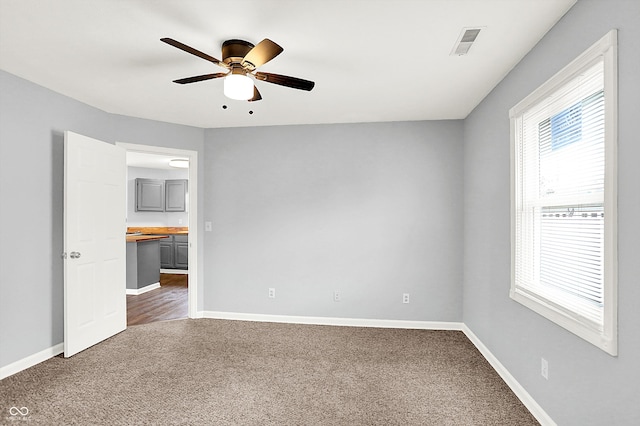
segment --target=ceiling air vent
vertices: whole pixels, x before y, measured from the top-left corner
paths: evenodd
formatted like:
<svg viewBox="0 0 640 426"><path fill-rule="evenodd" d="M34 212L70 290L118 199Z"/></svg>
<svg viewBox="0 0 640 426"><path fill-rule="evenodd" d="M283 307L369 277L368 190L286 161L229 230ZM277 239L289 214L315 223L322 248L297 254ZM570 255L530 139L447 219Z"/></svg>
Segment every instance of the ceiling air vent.
<svg viewBox="0 0 640 426"><path fill-rule="evenodd" d="M467 54L470 48L475 41L478 35L482 28L463 28L463 29L451 53L451 55L459 56Z"/></svg>

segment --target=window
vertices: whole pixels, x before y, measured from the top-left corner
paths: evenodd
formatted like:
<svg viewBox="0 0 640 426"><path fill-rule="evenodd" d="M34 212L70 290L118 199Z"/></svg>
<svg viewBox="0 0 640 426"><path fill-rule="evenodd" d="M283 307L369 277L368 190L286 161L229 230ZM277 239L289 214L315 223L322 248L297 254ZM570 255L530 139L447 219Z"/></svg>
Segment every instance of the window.
<svg viewBox="0 0 640 426"><path fill-rule="evenodd" d="M617 33L613 30L552 78L510 110L512 149L512 276L510 294L512 298L612 355L617 355L617 242L616 181Z"/></svg>

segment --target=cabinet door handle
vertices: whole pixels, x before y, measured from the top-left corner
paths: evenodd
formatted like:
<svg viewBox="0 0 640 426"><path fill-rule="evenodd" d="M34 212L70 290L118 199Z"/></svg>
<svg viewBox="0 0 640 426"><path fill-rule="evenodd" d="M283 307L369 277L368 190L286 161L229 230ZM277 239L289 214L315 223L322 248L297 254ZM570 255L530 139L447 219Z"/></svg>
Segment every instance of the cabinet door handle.
<svg viewBox="0 0 640 426"><path fill-rule="evenodd" d="M77 259L81 257L81 254L82 253L73 251L73 252L70 253L69 257L72 259Z"/></svg>

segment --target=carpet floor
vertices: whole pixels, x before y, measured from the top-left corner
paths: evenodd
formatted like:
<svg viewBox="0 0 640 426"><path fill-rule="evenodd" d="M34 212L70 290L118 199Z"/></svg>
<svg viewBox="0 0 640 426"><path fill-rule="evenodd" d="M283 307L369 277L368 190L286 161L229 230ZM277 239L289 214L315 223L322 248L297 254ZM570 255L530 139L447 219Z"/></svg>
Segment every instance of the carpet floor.
<svg viewBox="0 0 640 426"><path fill-rule="evenodd" d="M186 319L133 326L121 333L68 359L58 356L0 381L0 423L18 424L13 420L26 420L34 424L61 425L464 425L535 425L539 424L462 332L323 326L198 319ZM29 409L27 414L16 412L23 407Z"/></svg>

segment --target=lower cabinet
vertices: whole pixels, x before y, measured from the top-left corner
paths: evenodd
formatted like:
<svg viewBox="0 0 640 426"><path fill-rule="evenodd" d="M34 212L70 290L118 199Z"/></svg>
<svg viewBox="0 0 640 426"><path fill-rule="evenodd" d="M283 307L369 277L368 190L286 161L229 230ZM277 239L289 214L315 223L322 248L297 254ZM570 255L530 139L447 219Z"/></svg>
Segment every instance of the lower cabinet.
<svg viewBox="0 0 640 426"><path fill-rule="evenodd" d="M176 269L188 269L188 235L174 235L174 264Z"/></svg>
<svg viewBox="0 0 640 426"><path fill-rule="evenodd" d="M162 269L188 269L188 235L182 234L172 235L160 241L160 261Z"/></svg>
<svg viewBox="0 0 640 426"><path fill-rule="evenodd" d="M173 236L160 240L159 247L160 245L160 264L162 269L174 269L173 250Z"/></svg>
<svg viewBox="0 0 640 426"><path fill-rule="evenodd" d="M160 265L158 253L159 253L159 245L157 240L148 241L126 242L126 288L129 290L139 290L154 284L158 284L160 280Z"/></svg>

